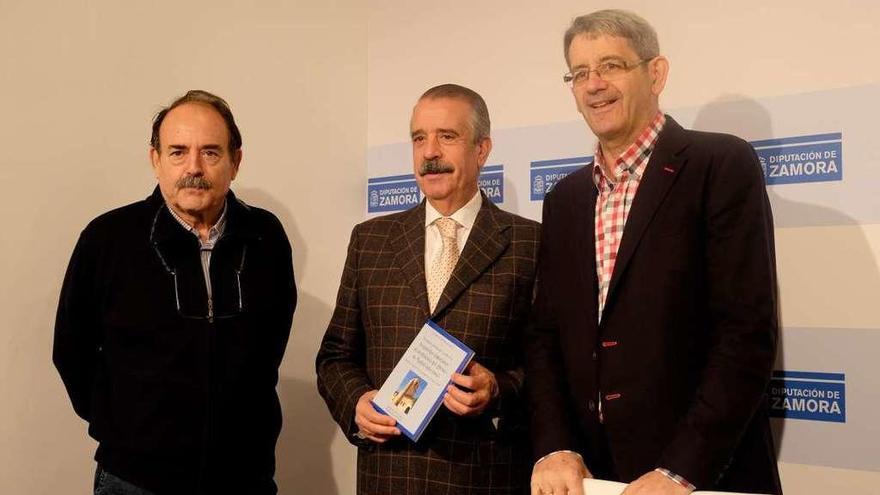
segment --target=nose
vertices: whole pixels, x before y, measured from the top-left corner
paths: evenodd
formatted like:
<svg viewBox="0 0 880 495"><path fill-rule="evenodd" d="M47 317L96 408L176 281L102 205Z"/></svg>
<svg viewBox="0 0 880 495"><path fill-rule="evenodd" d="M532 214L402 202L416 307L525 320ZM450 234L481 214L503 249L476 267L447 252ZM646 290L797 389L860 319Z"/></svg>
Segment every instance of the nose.
<svg viewBox="0 0 880 495"><path fill-rule="evenodd" d="M441 151L438 140L436 136L428 136L426 139L424 148L423 149L423 157L426 159L433 159L441 157Z"/></svg>
<svg viewBox="0 0 880 495"><path fill-rule="evenodd" d="M187 158L185 164L186 174L193 176L199 176L203 175L204 169L204 159L201 153L195 152L197 153L188 153Z"/></svg>
<svg viewBox="0 0 880 495"><path fill-rule="evenodd" d="M598 72L592 70L588 75L586 82L584 84L585 90L590 93L595 93L607 87L607 82L599 76Z"/></svg>

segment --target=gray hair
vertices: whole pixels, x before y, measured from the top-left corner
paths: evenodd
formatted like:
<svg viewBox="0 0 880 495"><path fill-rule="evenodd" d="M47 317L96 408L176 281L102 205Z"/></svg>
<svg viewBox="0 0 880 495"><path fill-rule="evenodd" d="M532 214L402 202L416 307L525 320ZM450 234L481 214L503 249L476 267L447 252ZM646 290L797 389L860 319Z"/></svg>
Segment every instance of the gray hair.
<svg viewBox="0 0 880 495"><path fill-rule="evenodd" d="M419 99L419 101L426 99L449 98L461 99L469 103L472 110L471 121L471 126L473 134L473 143L477 144L490 136L491 126L488 109L485 100L476 92L466 87L455 84L447 83L433 87L424 92Z"/></svg>
<svg viewBox="0 0 880 495"><path fill-rule="evenodd" d="M225 122L229 135L229 141L228 146L230 152L239 150L242 146L242 138L238 127L235 122L234 117L227 102L218 96L203 90L190 90L184 95L177 98L169 105L161 109L154 118L152 123L150 144L157 152L161 152L160 135L160 127L168 113L175 108L184 104L191 103L199 103L211 106L214 110L218 112Z"/></svg>
<svg viewBox="0 0 880 495"><path fill-rule="evenodd" d="M644 60L651 59L659 55L659 44L655 30L645 19L630 11L614 9L609 9L595 12L577 17L572 22L564 36L564 51L566 63L570 65L569 50L571 43L576 36L583 34L590 36L604 35L621 37L627 40L632 48L640 58Z"/></svg>

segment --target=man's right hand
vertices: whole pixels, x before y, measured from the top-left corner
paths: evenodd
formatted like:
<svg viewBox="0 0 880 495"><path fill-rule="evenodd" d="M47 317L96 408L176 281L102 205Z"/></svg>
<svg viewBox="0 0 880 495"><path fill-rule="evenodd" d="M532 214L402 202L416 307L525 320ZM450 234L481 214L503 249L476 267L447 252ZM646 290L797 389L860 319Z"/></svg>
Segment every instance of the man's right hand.
<svg viewBox="0 0 880 495"><path fill-rule="evenodd" d="M371 403L371 399L377 394L378 390L372 390L363 394L359 399L356 406L355 415L355 422L359 428L359 436L380 444L388 440L401 434L400 430L395 427L397 421L390 416L382 414L375 410Z"/></svg>
<svg viewBox="0 0 880 495"><path fill-rule="evenodd" d="M584 495L583 488L583 479L593 477L578 454L567 452L560 452L551 455L537 463L534 467L531 479L531 495Z"/></svg>

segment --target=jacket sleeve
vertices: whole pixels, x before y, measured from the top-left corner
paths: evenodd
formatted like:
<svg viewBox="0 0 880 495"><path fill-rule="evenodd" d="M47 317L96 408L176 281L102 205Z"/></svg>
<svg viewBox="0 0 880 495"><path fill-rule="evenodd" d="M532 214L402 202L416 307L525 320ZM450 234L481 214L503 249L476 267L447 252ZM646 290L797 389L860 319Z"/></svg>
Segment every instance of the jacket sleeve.
<svg viewBox="0 0 880 495"><path fill-rule="evenodd" d="M658 465L684 477L698 488L712 486L723 473L754 414L763 400L776 354L778 323L775 261L772 217L760 166L752 147L738 139L733 143L722 143L727 152L714 158L705 199L706 275L708 286L709 342L703 369L692 404L679 422L670 442L661 455Z"/></svg>
<svg viewBox="0 0 880 495"><path fill-rule="evenodd" d="M269 319L262 327L273 329L272 334L274 338L271 357L273 366L276 370L280 365L284 355L291 330L292 321L297 302L297 292L295 282L291 245L280 221L272 215L272 243L269 247L269 255L277 268L274 272L274 278L272 282L274 300L273 300L269 310L263 317Z"/></svg>
<svg viewBox="0 0 880 495"><path fill-rule="evenodd" d="M358 429L354 422L355 410L358 399L365 393L375 388L367 375L365 367L365 338L359 301L357 280L359 251L357 226L352 233L347 256L341 280L335 309L316 358L317 383L319 392L327 404L331 414L349 440L356 445L364 444L355 437Z"/></svg>
<svg viewBox="0 0 880 495"><path fill-rule="evenodd" d="M90 239L87 228L81 235L77 243L68 266L61 291L56 318L53 349L53 361L66 388L76 414L86 421L90 421L92 396L101 345L100 324L98 313L99 302L96 269L98 254L94 244Z"/></svg>
<svg viewBox="0 0 880 495"><path fill-rule="evenodd" d="M528 232L528 237L519 241L533 247L528 253L529 258L534 264L521 264L519 270L524 271L526 266L532 267L528 275L530 283L526 291L522 294L517 294L513 311L515 316L511 321L510 332L514 341L514 364L510 368L494 372L498 387L498 397L487 412L490 416L502 418L516 416L522 421L524 411L523 406L526 402L525 393L525 360L524 353L525 333L534 300L534 285L536 266L540 241L540 224L531 223L520 232Z"/></svg>
<svg viewBox="0 0 880 495"><path fill-rule="evenodd" d="M557 232L553 204L558 195L553 190L544 201L542 220L542 233L536 283L536 295L524 341L526 380L526 389L530 413L530 430L534 456L536 460L549 453L560 450L576 450L575 439L564 380L565 372L562 366L559 329L554 316L551 273L555 263L565 263L552 249L567 233Z"/></svg>
<svg viewBox="0 0 880 495"><path fill-rule="evenodd" d="M490 414L499 413L502 418L507 415L510 407L514 407L518 404L522 403L522 398L525 374L524 370L521 364L513 368L496 373L495 377L498 385L498 396L495 402L488 411Z"/></svg>

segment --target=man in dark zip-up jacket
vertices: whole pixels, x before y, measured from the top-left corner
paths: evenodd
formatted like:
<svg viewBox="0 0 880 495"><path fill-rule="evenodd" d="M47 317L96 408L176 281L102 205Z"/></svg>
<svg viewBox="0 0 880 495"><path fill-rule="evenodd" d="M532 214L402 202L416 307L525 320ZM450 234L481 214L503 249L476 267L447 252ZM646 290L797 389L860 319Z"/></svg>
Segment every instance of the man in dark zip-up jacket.
<svg viewBox="0 0 880 495"><path fill-rule="evenodd" d="M275 445L281 425L281 410L275 388L296 302L290 244L279 221L270 212L244 204L228 189L241 161L241 136L225 101L204 91L191 91L158 114L154 121L150 155L159 185L148 199L102 214L85 228L74 250L61 293L56 323L53 359L64 382L76 413L89 423L89 434L99 442L94 494L274 494Z"/></svg>

